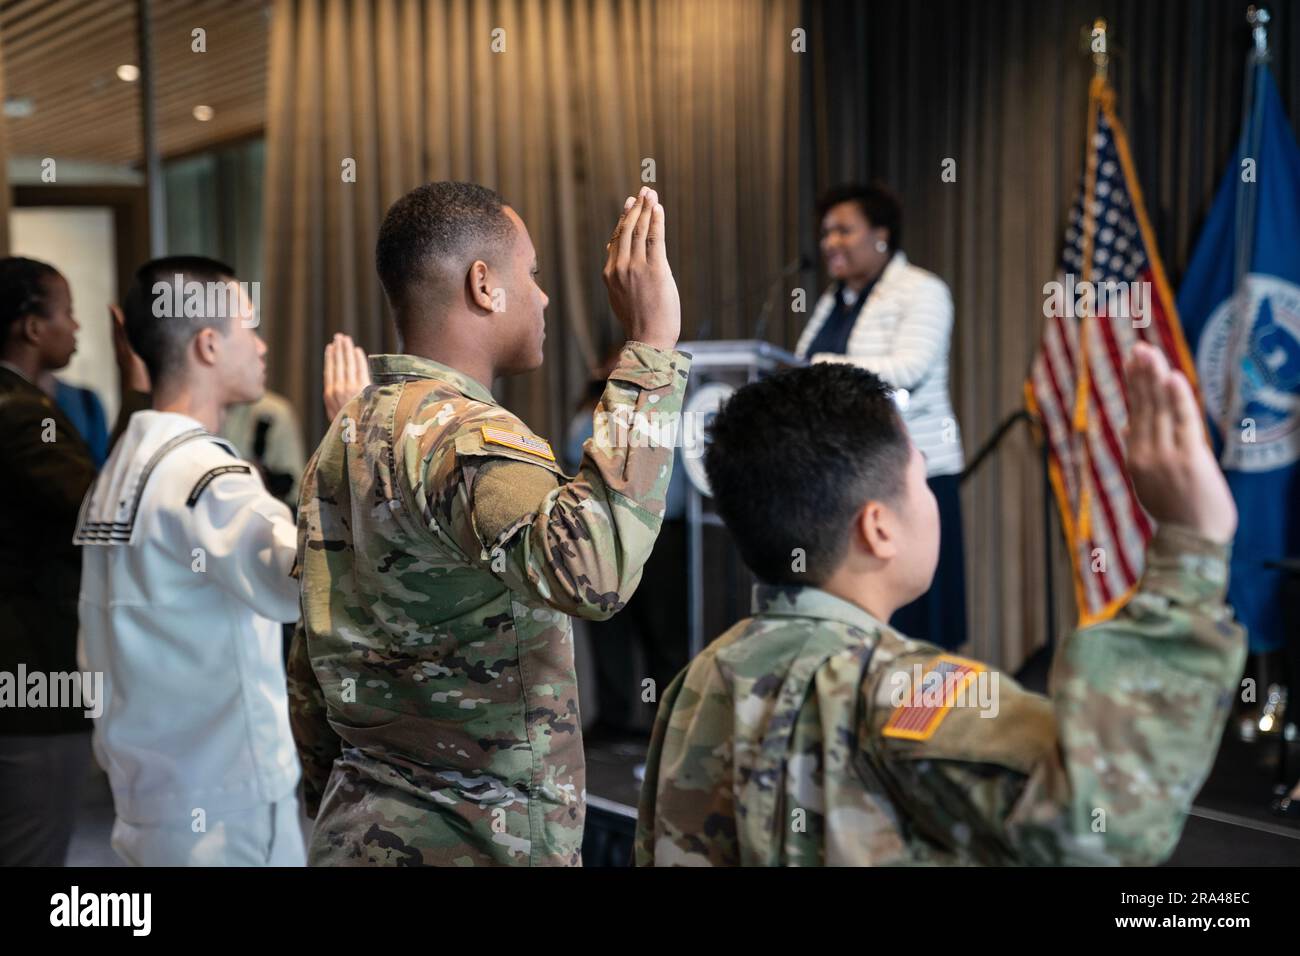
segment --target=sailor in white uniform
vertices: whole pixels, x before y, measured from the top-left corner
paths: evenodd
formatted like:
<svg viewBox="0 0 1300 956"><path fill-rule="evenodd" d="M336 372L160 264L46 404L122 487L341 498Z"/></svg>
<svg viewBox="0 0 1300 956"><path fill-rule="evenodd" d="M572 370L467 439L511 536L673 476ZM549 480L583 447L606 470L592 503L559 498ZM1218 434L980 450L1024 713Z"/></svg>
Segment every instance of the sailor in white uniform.
<svg viewBox="0 0 1300 956"><path fill-rule="evenodd" d="M255 331L251 302L243 295L239 315L180 315L153 291L180 274L186 282L228 284L234 274L223 264L192 256L148 262L137 274L125 304L127 335L150 370L154 408L135 413L84 502L74 541L84 547L79 619L83 667L103 673L106 703L94 729L94 751L112 786L116 817L111 844L120 857L133 865L305 865L305 853L295 790L300 771L289 725L281 623L297 620L296 531L289 509L267 491L256 468L241 459L229 443L215 436L227 405L256 400L264 390L266 347Z"/></svg>

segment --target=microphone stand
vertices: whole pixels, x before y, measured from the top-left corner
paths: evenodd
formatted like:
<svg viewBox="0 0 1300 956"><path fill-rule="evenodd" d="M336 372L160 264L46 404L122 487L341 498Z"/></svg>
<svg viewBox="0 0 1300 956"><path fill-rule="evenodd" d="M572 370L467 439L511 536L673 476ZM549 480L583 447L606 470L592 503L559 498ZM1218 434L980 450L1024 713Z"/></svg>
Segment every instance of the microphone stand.
<svg viewBox="0 0 1300 956"><path fill-rule="evenodd" d="M1049 652L1054 648L1056 601L1054 582L1053 557L1051 544L1052 492L1050 481L1049 454L1047 441L1041 443L1043 486L1043 555L1046 574L1046 622L1047 648ZM959 484L964 484L998 447L1017 423L1024 422L1032 426L1036 420L1023 407L1007 415L979 449L965 469L959 474Z"/></svg>
<svg viewBox="0 0 1300 956"><path fill-rule="evenodd" d="M770 285L767 291L756 323L751 338L757 340L763 339L769 319L773 309L775 296L786 279L793 275L799 274L811 267L811 261L805 256L801 255L790 261Z"/></svg>

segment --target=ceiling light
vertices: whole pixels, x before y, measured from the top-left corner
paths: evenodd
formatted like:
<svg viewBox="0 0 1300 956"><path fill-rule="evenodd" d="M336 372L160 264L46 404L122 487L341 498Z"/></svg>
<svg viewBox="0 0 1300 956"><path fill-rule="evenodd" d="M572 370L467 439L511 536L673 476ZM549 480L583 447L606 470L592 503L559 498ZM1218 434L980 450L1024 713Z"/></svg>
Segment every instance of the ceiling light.
<svg viewBox="0 0 1300 956"><path fill-rule="evenodd" d="M140 73L138 66L131 64L122 64L116 68L116 74L119 79L125 82L134 82L138 80Z"/></svg>
<svg viewBox="0 0 1300 956"><path fill-rule="evenodd" d="M8 118L27 118L34 114L34 103L31 97L9 97L4 100L3 109L3 115Z"/></svg>
<svg viewBox="0 0 1300 956"><path fill-rule="evenodd" d="M194 107L193 111L193 115L195 119L201 122L206 122L212 119L214 115L214 110L209 105L199 105Z"/></svg>

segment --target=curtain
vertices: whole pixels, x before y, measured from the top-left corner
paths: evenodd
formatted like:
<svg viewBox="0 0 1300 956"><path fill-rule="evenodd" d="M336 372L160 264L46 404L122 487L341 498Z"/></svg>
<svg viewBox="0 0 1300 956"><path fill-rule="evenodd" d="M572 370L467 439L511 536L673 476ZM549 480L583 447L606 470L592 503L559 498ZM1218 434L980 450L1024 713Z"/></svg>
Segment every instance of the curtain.
<svg viewBox="0 0 1300 956"><path fill-rule="evenodd" d="M790 43L798 0L481 0L278 0L270 38L265 217L266 280L262 304L273 380L303 411L310 441L324 430L319 381L324 344L335 331L349 332L370 352L394 350L394 334L372 262L377 230L390 203L426 181L465 178L497 189L522 216L538 249L542 285L550 297L545 365L537 372L501 383L495 394L540 433L558 441L590 371L621 338L609 312L600 275L606 241L626 197L647 180L659 190L667 211L669 253L683 298L684 340L702 329L715 338L746 336L771 280L796 253L800 237L798 202L785 187L798 176L798 67ZM343 160L355 160L356 182L343 182Z"/></svg>
<svg viewBox="0 0 1300 956"><path fill-rule="evenodd" d="M1103 0L1085 4L1063 0L908 0L904 2L828 2L805 3L814 48L804 67L802 91L812 130L802 194L807 198L840 180L881 178L900 192L904 207L904 246L912 261L939 274L952 288L957 312L952 354L953 396L969 456L1005 415L1023 406L1021 387L1043 327L1043 286L1055 272L1068 209L1082 169L1088 83L1094 70L1081 39L1095 17L1106 17L1112 58L1109 69L1163 261L1175 290L1240 129L1244 59L1250 43L1245 0ZM1054 502L1049 513L1057 614L1050 630L1046 622L1042 465L1026 428L1019 427L963 488L972 655L1014 669L1052 633L1062 636L1076 618L1068 564ZM1274 74L1293 119L1300 100L1300 3L1274 3L1270 32ZM943 182L940 164L956 159L956 182Z"/></svg>
<svg viewBox="0 0 1300 956"><path fill-rule="evenodd" d="M13 200L8 177L8 160L10 155L7 130L8 120L0 116L0 256L9 256L10 240L9 218ZM6 96L5 69L3 50L0 48L0 103L4 102Z"/></svg>
<svg viewBox="0 0 1300 956"><path fill-rule="evenodd" d="M302 409L310 442L325 428L318 390L322 348L334 330L348 331L370 352L394 349L393 331L373 267L373 242L388 204L430 179L470 179L498 189L525 219L539 253L550 326L543 369L498 385L497 396L539 432L558 442L590 369L619 338L599 278L604 243L624 197L640 185L646 159L668 211L669 252L683 297L684 338L751 338L770 290L774 307L762 334L791 349L808 315L791 309L789 292L801 284L810 302L826 281L821 275L779 277L796 256L817 254L812 207L818 193L840 180L882 178L899 191L904 203L904 246L911 260L946 279L956 302L951 385L969 459L1002 419L1023 405L1022 384L1042 329L1042 285L1054 277L1067 212L1082 166L1087 86L1093 70L1081 40L1096 15L1109 20L1113 82L1166 269L1175 288L1239 130L1247 0L744 0L276 0L272 22L267 130L264 318L274 382ZM1013 670L1074 621L1073 590L1054 502L1047 502L1039 450L1020 425L963 488L972 655ZM1275 72L1287 107L1300 106L1300 1L1270 3ZM944 159L956 160L956 182L940 178ZM342 161L356 162L356 182L343 182ZM806 30L806 53L791 44L795 28ZM1049 582L1057 611L1046 621Z"/></svg>

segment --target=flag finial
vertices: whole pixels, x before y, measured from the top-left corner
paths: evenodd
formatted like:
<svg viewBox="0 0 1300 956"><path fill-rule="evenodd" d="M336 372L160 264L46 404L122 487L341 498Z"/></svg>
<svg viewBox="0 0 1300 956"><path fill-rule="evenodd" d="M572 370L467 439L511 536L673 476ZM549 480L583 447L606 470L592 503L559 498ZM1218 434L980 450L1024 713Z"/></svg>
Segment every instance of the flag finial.
<svg viewBox="0 0 1300 956"><path fill-rule="evenodd" d="M1109 59L1108 38L1108 27L1105 18L1096 18L1088 35L1088 48L1091 54L1095 70L1095 77L1104 80L1106 76Z"/></svg>
<svg viewBox="0 0 1300 956"><path fill-rule="evenodd" d="M1248 9L1246 14L1247 22L1251 25L1256 57L1262 59L1268 56L1267 24L1271 21L1271 17L1267 8L1251 5Z"/></svg>

